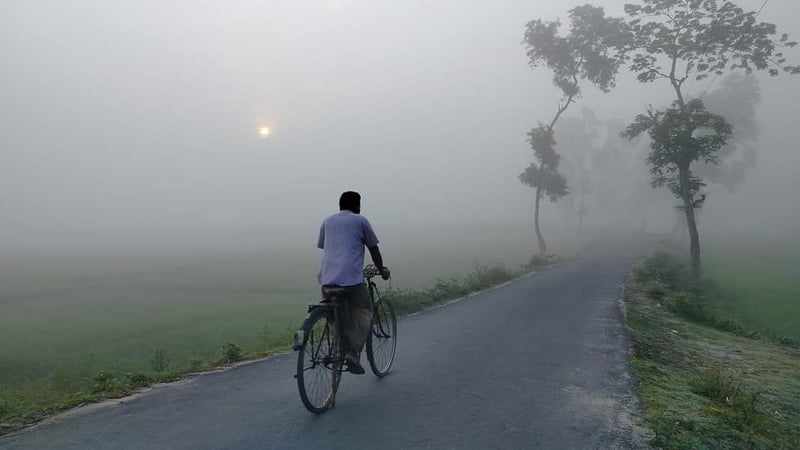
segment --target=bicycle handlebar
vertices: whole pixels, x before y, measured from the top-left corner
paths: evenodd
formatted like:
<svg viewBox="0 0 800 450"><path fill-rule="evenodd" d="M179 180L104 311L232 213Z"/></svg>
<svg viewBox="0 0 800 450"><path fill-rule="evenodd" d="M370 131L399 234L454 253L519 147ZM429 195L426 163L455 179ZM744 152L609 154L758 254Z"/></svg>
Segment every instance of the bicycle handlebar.
<svg viewBox="0 0 800 450"><path fill-rule="evenodd" d="M370 279L375 277L381 275L381 273L375 265L371 264L369 264L365 268L364 267L363 274L366 279ZM384 267L384 269L388 274L389 270L387 267L386 267Z"/></svg>

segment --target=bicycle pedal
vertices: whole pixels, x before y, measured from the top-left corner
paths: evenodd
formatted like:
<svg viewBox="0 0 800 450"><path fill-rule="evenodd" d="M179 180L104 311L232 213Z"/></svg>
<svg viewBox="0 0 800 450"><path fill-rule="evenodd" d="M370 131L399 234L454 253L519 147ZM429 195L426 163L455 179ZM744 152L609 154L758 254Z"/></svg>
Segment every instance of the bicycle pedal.
<svg viewBox="0 0 800 450"><path fill-rule="evenodd" d="M302 329L296 331L293 336L293 347L292 345L293 350L297 351L298 350L302 347L304 339L304 332Z"/></svg>

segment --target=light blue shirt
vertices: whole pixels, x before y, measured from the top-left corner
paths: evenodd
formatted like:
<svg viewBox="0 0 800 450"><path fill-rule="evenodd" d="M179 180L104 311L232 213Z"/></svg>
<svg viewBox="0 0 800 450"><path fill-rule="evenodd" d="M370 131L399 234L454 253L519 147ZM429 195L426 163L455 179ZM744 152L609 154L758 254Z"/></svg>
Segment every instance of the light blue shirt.
<svg viewBox="0 0 800 450"><path fill-rule="evenodd" d="M344 210L325 219L322 224L317 245L323 252L321 266L318 276L318 280L321 285L328 285L351 286L363 283L364 248L376 246L379 242L368 220L364 217L348 210Z"/></svg>

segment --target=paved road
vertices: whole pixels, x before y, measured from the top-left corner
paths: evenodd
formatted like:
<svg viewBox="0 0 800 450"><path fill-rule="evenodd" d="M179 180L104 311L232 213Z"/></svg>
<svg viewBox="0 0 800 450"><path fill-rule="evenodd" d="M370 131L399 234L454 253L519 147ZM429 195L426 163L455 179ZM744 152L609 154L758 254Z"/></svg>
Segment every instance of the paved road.
<svg viewBox="0 0 800 450"><path fill-rule="evenodd" d="M109 406L84 410L0 440L0 449L361 449L418 449L639 448L643 443L629 416L636 406L618 301L621 284L631 264L645 249L644 243L625 250L601 251L471 298L400 320L397 358L392 373L385 378L345 375L335 409L319 416L308 414L299 401L293 374L296 354L287 354L224 372L199 376Z"/></svg>

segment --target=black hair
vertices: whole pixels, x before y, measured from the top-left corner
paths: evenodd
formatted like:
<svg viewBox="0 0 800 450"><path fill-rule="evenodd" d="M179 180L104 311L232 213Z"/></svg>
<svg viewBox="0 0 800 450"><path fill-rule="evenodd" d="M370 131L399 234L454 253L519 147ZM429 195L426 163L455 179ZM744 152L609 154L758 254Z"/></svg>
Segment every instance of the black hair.
<svg viewBox="0 0 800 450"><path fill-rule="evenodd" d="M357 192L351 191L347 191L342 193L339 200L339 204L340 210L350 210L354 212L359 209L360 205L361 196Z"/></svg>

